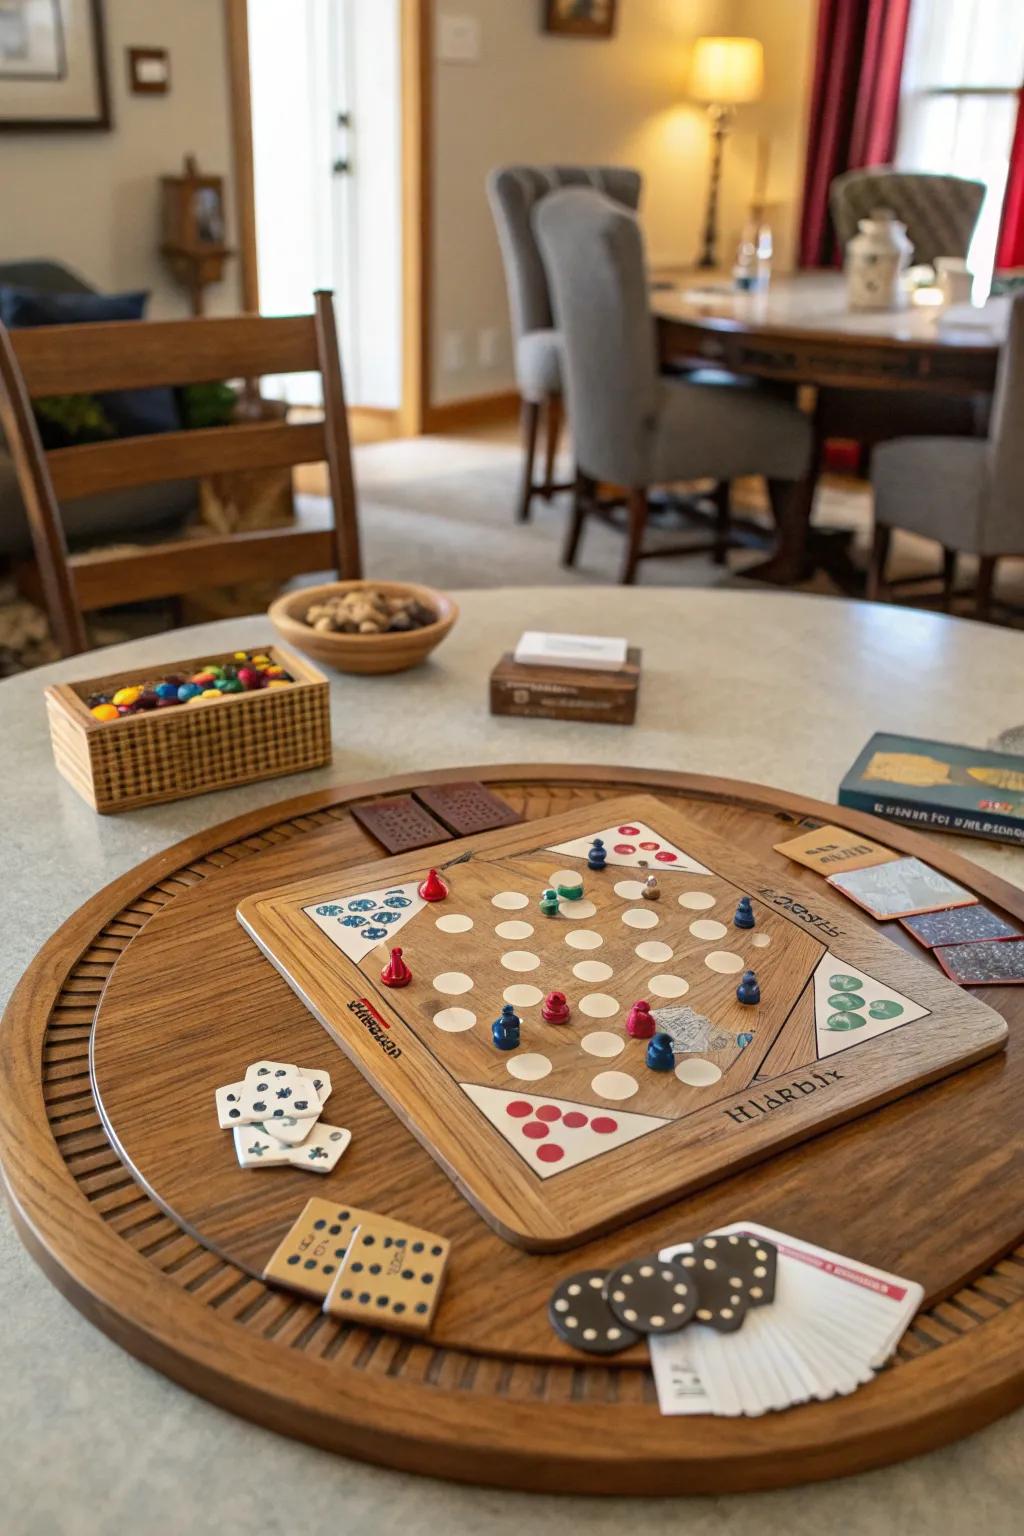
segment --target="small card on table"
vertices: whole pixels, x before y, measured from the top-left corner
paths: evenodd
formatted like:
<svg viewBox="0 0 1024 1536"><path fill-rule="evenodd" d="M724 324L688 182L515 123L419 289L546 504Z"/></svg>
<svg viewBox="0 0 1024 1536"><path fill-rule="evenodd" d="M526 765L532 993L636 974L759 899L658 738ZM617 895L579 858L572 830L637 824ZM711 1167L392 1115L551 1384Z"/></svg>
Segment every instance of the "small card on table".
<svg viewBox="0 0 1024 1536"><path fill-rule="evenodd" d="M974 942L936 948L933 953L950 979L963 986L974 986L1024 983L1024 938L988 942Z"/></svg>
<svg viewBox="0 0 1024 1536"><path fill-rule="evenodd" d="M828 883L869 912L876 920L883 921L977 903L977 896L917 858L907 857L867 868L846 870L828 876Z"/></svg>
<svg viewBox="0 0 1024 1536"><path fill-rule="evenodd" d="M838 826L827 825L774 846L775 850L796 862L827 875L840 870L861 869L896 860L900 857L895 852L864 837Z"/></svg>
<svg viewBox="0 0 1024 1536"><path fill-rule="evenodd" d="M926 948L986 941L997 941L1024 937L1017 928L980 903L973 905L928 913L902 919L902 925Z"/></svg>

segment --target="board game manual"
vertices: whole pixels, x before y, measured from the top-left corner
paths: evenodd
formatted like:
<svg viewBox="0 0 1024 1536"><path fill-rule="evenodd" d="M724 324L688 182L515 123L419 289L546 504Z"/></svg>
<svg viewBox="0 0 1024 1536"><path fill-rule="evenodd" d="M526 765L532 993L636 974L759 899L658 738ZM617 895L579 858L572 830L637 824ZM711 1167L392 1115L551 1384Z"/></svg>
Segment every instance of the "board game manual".
<svg viewBox="0 0 1024 1536"><path fill-rule="evenodd" d="M878 732L868 742L839 786L838 803L898 822L997 841L1024 844L1024 758L1009 754Z"/></svg>
<svg viewBox="0 0 1024 1536"><path fill-rule="evenodd" d="M625 665L616 671L596 671L566 666L536 666L518 664L511 652L506 653L492 671L490 679L490 708L492 714L532 718L571 719L600 723L631 724L635 721L640 679L641 649L629 646Z"/></svg>

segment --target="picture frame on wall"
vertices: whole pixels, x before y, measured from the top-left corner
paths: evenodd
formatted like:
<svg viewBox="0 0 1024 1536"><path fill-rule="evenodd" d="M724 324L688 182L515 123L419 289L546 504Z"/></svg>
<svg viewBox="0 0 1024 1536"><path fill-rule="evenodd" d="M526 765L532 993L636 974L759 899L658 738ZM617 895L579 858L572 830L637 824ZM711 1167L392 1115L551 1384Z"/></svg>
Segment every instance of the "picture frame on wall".
<svg viewBox="0 0 1024 1536"><path fill-rule="evenodd" d="M103 0L0 0L0 130L27 132L40 131L105 130L111 127L105 48Z"/></svg>
<svg viewBox="0 0 1024 1536"><path fill-rule="evenodd" d="M598 39L608 39L614 34L618 0L544 0L543 23L545 32L559 36Z"/></svg>

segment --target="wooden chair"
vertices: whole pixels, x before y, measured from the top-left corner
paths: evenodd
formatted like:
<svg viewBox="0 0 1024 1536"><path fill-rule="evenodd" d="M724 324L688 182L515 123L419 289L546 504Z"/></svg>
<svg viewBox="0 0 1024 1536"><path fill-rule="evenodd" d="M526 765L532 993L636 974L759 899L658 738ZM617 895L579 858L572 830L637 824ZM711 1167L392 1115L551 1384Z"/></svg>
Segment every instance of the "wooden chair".
<svg viewBox="0 0 1024 1536"><path fill-rule="evenodd" d="M52 326L13 331L0 327L0 419L15 465L29 523L42 592L55 639L65 656L87 648L83 612L121 603L177 595L199 587L297 575L303 572L336 569L344 580L361 576L361 557L347 415L331 293L319 291L312 315L278 318L247 314L235 317ZM252 532L178 539L139 547L69 554L60 513L60 502L126 488L223 472L285 467L326 461L333 508L333 526L320 530L286 526ZM134 437L48 451L42 445L30 402L43 396L139 389L302 372L321 373L325 419L315 423L259 422Z"/></svg>

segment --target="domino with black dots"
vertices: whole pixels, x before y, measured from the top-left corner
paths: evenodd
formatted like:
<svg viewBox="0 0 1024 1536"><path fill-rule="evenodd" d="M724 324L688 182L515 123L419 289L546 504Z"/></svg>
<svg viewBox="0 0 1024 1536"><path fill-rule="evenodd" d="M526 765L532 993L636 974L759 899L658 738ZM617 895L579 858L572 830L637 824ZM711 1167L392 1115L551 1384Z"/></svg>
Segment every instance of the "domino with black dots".
<svg viewBox="0 0 1024 1536"><path fill-rule="evenodd" d="M435 1234L385 1217L365 1213L350 1241L324 1303L324 1312L351 1322L417 1334L425 1334L431 1326L440 1297L450 1250L450 1241Z"/></svg>
<svg viewBox="0 0 1024 1536"><path fill-rule="evenodd" d="M363 1221L377 1219L364 1210L320 1198L312 1198L306 1202L302 1212L278 1246L263 1270L263 1279L296 1292L322 1302L332 1286L354 1232Z"/></svg>

